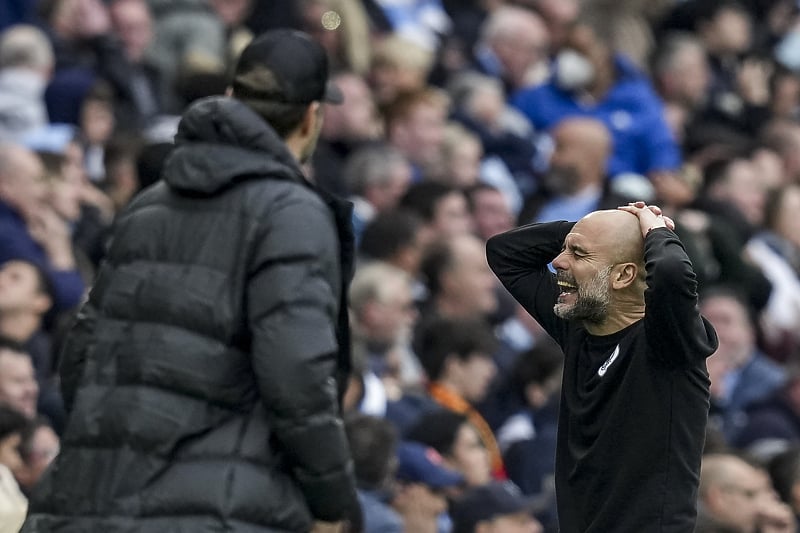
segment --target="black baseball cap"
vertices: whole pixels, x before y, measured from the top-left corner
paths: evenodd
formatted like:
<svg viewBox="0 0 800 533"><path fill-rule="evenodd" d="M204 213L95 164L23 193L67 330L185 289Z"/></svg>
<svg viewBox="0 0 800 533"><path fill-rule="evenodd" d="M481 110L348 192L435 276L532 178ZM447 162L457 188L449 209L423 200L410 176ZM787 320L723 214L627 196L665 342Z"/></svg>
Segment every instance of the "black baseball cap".
<svg viewBox="0 0 800 533"><path fill-rule="evenodd" d="M252 40L242 52L236 65L233 82L234 97L244 100L264 100L282 103L304 105L316 101L338 104L344 100L340 90L328 80L329 72L328 57L323 47L306 33L289 29L277 29L265 32Z"/></svg>

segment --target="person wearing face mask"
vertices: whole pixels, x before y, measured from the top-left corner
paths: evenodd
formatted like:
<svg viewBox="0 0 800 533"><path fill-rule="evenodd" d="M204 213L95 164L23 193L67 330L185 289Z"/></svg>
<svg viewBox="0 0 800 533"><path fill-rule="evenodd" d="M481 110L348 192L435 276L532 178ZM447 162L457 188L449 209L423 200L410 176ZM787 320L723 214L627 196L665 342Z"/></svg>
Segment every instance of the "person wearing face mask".
<svg viewBox="0 0 800 533"><path fill-rule="evenodd" d="M552 76L547 83L535 88L522 90L512 97L512 104L528 117L536 129L542 131L549 130L567 117L578 116L592 118L603 122L612 134L612 152L606 169L609 178L631 173L645 176L656 180L678 169L681 163L679 148L665 120L663 105L649 81L628 59L614 52L603 29L590 24L588 20L581 19L571 27L561 48L554 59Z"/></svg>

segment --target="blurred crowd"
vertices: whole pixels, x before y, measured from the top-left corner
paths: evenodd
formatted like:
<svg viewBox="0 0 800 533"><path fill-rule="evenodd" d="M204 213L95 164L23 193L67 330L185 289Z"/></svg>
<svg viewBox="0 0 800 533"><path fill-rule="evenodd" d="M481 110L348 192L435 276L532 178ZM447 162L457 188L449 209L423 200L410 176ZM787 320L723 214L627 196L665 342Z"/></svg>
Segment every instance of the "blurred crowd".
<svg viewBox="0 0 800 533"><path fill-rule="evenodd" d="M485 261L485 241L491 236L529 222L578 219L589 212L637 200L657 203L672 219L696 270L702 312L718 330L720 349L707 361L713 396L698 500L700 532L796 532L800 518L800 216L800 61L800 1L780 0L6 0L0 2L0 530L25 515L26 495L58 451L66 419L58 383L58 347L112 240L114 219L137 192L158 180L183 111L197 99L225 93L239 51L258 33L277 26L306 30L327 49L345 103L327 107L320 141L307 173L320 187L353 201L358 262L349 294L355 364L345 399L346 421L368 531L447 532L556 532L553 474L562 353L498 283Z"/></svg>

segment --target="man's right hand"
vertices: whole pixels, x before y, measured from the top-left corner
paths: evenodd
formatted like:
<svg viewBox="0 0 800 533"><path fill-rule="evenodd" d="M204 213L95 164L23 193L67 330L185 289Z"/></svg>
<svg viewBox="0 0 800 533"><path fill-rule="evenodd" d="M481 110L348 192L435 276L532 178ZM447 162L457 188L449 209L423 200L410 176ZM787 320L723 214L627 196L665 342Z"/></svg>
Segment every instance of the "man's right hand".
<svg viewBox="0 0 800 533"><path fill-rule="evenodd" d="M648 205L642 201L632 202L625 206L618 207L618 209L628 212L637 216L639 221L642 234L645 238L650 230L661 227L665 227L671 230L675 229L674 221L670 218L663 215L660 207L653 205Z"/></svg>

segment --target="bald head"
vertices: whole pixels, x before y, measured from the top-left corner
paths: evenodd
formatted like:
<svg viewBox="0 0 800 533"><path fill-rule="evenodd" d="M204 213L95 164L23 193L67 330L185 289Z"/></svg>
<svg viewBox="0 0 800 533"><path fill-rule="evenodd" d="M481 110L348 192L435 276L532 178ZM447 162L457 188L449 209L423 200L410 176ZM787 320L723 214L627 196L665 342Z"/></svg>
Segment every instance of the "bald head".
<svg viewBox="0 0 800 533"><path fill-rule="evenodd" d="M707 495L709 490L714 487L724 486L731 483L750 472L751 468L748 464L741 459L735 456L727 454L708 454L702 459L701 474L701 480L699 488L699 494L701 498Z"/></svg>
<svg viewBox="0 0 800 533"><path fill-rule="evenodd" d="M573 232L579 231L592 237L599 246L608 249L613 262L621 263L628 262L639 264L643 263L643 240L638 219L635 215L621 210L599 210L591 213L582 218L575 226Z"/></svg>
<svg viewBox="0 0 800 533"><path fill-rule="evenodd" d="M587 157L591 157L598 163L604 163L611 152L612 138L608 128L600 121L586 117L570 117L564 119L555 126L553 136L557 138L563 138L565 142L573 143L581 145Z"/></svg>
<svg viewBox="0 0 800 533"><path fill-rule="evenodd" d="M597 186L602 184L606 177L607 162L611 153L612 139L609 131L602 122L584 117L571 117L563 120L554 127L552 132L555 148L550 160L550 166L561 176L568 175L572 177L567 183L562 183L557 188L568 194L578 193L589 186Z"/></svg>

